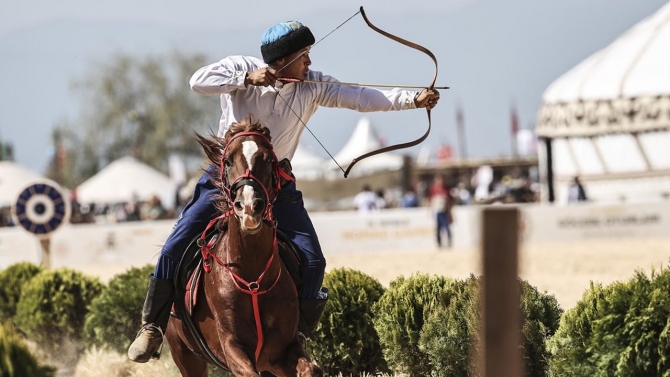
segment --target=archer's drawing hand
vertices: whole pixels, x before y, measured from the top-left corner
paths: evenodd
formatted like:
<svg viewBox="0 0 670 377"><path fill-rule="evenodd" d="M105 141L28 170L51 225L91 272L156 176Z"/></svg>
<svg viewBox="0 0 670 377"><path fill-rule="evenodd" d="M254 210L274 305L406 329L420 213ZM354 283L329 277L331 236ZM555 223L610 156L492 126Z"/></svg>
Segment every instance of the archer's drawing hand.
<svg viewBox="0 0 670 377"><path fill-rule="evenodd" d="M276 70L269 67L265 67L248 73L245 79L245 86L251 85L268 87L266 86L274 86L277 79L277 75Z"/></svg>
<svg viewBox="0 0 670 377"><path fill-rule="evenodd" d="M417 95L414 100L417 108L425 108L431 110L436 106L439 100L440 96L439 92L436 90L425 89Z"/></svg>

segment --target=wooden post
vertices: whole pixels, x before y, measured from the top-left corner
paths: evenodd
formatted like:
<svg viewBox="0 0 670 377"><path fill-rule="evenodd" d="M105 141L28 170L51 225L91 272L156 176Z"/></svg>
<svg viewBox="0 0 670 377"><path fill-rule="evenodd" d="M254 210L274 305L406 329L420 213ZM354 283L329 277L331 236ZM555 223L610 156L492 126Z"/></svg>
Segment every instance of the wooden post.
<svg viewBox="0 0 670 377"><path fill-rule="evenodd" d="M483 304L481 372L483 377L517 377L522 376L520 346L520 294L517 279L519 232L519 210L515 207L500 206L487 208L482 211L482 249L483 277L482 306Z"/></svg>

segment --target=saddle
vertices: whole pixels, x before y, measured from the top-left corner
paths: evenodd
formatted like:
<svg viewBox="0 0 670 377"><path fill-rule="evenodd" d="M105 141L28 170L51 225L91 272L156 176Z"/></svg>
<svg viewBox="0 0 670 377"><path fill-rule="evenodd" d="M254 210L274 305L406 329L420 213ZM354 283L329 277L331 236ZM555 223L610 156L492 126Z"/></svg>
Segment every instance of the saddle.
<svg viewBox="0 0 670 377"><path fill-rule="evenodd" d="M202 353L196 350L192 351L221 368L229 370L210 350L192 319L192 314L199 297L200 288L203 283L203 259L201 251L202 245L218 239L225 232L220 228L221 220L216 225L210 228L205 235L205 242L200 241L201 235L197 235L189 244L177 267L175 275L175 282L176 298L171 311L171 315L182 320L191 333L201 349ZM277 238L278 252L281 260L299 291L303 283L302 270L302 264L295 244L283 233L277 229Z"/></svg>

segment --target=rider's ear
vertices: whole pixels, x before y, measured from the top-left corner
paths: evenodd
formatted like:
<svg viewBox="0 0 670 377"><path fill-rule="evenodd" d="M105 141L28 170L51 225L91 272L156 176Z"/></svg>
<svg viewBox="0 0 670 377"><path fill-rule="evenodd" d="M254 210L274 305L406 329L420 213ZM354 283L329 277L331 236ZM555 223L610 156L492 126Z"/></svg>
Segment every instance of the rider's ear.
<svg viewBox="0 0 670 377"><path fill-rule="evenodd" d="M286 63L286 58L282 58L277 60L272 64L275 66L279 69L283 68L283 67Z"/></svg>

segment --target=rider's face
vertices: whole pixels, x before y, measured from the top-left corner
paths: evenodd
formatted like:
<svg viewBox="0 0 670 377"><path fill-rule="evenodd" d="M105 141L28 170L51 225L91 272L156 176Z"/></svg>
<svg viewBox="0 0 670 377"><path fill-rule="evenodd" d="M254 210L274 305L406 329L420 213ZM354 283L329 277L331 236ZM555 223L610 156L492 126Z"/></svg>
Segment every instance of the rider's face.
<svg viewBox="0 0 670 377"><path fill-rule="evenodd" d="M294 78L303 80L307 78L308 69L311 64L311 60L309 56L311 46L310 46L296 52L284 58L280 59L277 63L282 70L280 71L281 76Z"/></svg>

